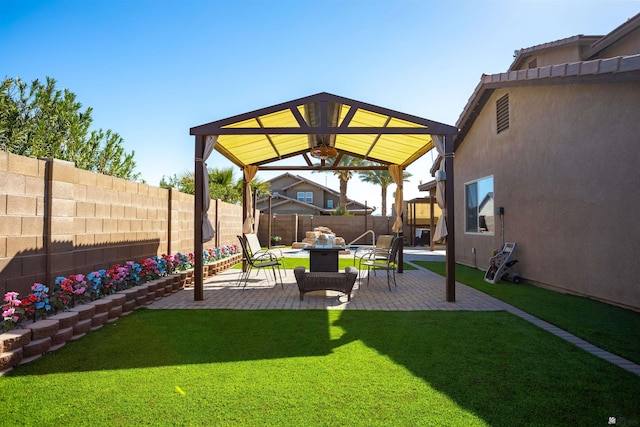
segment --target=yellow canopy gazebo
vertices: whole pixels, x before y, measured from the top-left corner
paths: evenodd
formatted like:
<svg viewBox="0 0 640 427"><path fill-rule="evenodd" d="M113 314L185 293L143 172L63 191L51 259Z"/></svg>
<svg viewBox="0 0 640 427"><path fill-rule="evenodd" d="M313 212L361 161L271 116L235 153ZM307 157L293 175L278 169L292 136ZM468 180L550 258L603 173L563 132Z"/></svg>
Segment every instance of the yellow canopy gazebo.
<svg viewBox="0 0 640 427"><path fill-rule="evenodd" d="M252 232L253 211L249 183L259 170L365 170L388 169L397 185L395 205L396 217L392 230L402 235L403 183L402 177L404 169L438 144L443 146L446 172L446 202L445 214L447 223L446 290L446 301L455 301L455 261L453 207L453 140L459 130L452 126L324 92L194 127L189 130L195 137L195 215L194 251L195 257L194 300L203 300L202 256L203 243L213 238L213 230L206 215L209 200L205 161L214 149L243 170L244 187L243 202L243 232ZM344 155L360 158L379 164L375 166L352 167L337 166ZM302 159L299 166L268 166L272 162L295 157ZM313 165L311 157L321 160L319 166Z"/></svg>

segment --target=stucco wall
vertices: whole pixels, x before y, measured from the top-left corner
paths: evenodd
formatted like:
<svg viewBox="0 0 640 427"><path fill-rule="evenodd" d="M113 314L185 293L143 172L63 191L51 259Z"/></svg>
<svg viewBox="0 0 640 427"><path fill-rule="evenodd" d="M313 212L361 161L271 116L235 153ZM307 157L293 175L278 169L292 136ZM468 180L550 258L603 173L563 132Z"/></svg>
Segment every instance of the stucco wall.
<svg viewBox="0 0 640 427"><path fill-rule="evenodd" d="M522 69L526 69L528 68L527 64L535 57L537 61L537 67L540 67L562 63L576 62L581 60L578 47L574 45L568 46L555 48L557 49L545 50L540 52L536 52L531 59L530 59L523 65Z"/></svg>
<svg viewBox="0 0 640 427"><path fill-rule="evenodd" d="M616 56L634 55L640 52L640 29L636 29L617 42L608 47L598 54L598 58L604 58Z"/></svg>
<svg viewBox="0 0 640 427"><path fill-rule="evenodd" d="M56 160L41 160L0 152L0 295L10 290L25 294L34 282L51 284L56 277L79 273L87 274L96 269L111 267L115 263L168 253L192 252L194 231L193 196L173 190L169 190L98 174L75 168L72 163ZM219 233L218 242L223 245L238 243L236 236L241 230L242 207L221 202L213 203L208 215L215 223L219 217L222 228ZM204 246L214 246L215 241Z"/></svg>
<svg viewBox="0 0 640 427"><path fill-rule="evenodd" d="M638 196L640 155L637 144L640 127L640 86L631 83L536 87L496 90L455 155L456 246L456 255L459 262L486 269L491 250L501 248L500 219L496 218L498 232L493 236L464 234L464 183L490 175L494 177L495 207L504 206L504 240L518 242L515 257L520 262L515 266L524 278L541 284L640 309L640 264L635 260L640 246L640 224L636 217L640 203ZM510 129L496 135L495 100L509 92Z"/></svg>

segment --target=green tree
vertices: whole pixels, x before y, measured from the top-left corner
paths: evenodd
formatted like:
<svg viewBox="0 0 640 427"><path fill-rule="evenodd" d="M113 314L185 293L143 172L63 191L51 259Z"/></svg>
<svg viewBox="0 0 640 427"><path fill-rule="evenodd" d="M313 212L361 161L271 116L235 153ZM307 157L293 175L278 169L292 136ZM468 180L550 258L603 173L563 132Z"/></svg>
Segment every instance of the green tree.
<svg viewBox="0 0 640 427"><path fill-rule="evenodd" d="M238 204L242 202L243 183L242 179L236 179L234 175L234 170L232 166L227 168L216 168L208 170L209 195L213 199L219 199L229 203ZM165 188L174 188L181 192L188 194L195 194L195 177L193 173L189 171L185 171L180 174L169 177L163 176L160 183L160 187ZM257 191L258 196L269 194L270 190L270 183L255 178L251 182L252 191Z"/></svg>
<svg viewBox="0 0 640 427"><path fill-rule="evenodd" d="M163 176L159 184L160 188L174 188L179 191L186 194L195 194L195 182L194 173L187 171L183 171L182 173L178 174L168 177Z"/></svg>
<svg viewBox="0 0 640 427"><path fill-rule="evenodd" d="M87 107L83 112L81 103L76 100L76 95L68 90L58 90L54 79L47 77L45 83L35 80L29 85L20 79L5 78L0 86L0 149L16 154L38 158L54 158L74 162L76 167L87 170L130 180L137 180L140 175L135 173L134 152L128 153L124 151L122 137L110 130L100 130L89 131L92 121L91 115L92 109Z"/></svg>
<svg viewBox="0 0 640 427"><path fill-rule="evenodd" d="M210 193L210 197L214 199L220 199L228 203L239 204L242 202L242 188L241 184L242 180L236 180L234 176L234 171L233 167L221 168L216 168L208 170L208 178Z"/></svg>
<svg viewBox="0 0 640 427"><path fill-rule="evenodd" d="M363 182L381 186L381 215L386 217L387 211L387 189L389 185L394 184L393 178L388 170L368 170L359 172L360 180ZM403 174L403 181L407 181L412 175L405 171Z"/></svg>

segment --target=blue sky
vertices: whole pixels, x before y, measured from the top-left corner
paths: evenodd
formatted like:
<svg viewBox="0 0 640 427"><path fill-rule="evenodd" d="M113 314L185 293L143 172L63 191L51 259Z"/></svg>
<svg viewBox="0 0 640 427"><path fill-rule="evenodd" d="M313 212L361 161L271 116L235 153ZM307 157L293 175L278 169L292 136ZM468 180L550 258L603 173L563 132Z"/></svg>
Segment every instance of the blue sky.
<svg viewBox="0 0 640 427"><path fill-rule="evenodd" d="M58 1L0 0L0 74L4 77L19 77L26 80L56 78L58 87L73 91L84 107L93 107L93 128L111 129L123 136L126 151L135 151L137 170L150 185L158 185L161 178L193 169L194 140L189 134L190 127L320 92L327 92L454 125L482 75L503 72L511 65L516 50L576 35L604 35L640 11L640 1L618 0L527 1L329 0L246 1L130 0L74 0ZM405 199L425 195L417 191L419 181L428 182L432 155L426 155L407 169L414 176L405 186ZM380 207L379 188L361 183L357 177L349 182L348 197ZM331 174L304 174L311 179L338 190L337 182ZM211 167L231 167L231 163L215 153L207 164ZM259 172L258 177L265 180L279 174ZM389 187L389 209L394 188Z"/></svg>

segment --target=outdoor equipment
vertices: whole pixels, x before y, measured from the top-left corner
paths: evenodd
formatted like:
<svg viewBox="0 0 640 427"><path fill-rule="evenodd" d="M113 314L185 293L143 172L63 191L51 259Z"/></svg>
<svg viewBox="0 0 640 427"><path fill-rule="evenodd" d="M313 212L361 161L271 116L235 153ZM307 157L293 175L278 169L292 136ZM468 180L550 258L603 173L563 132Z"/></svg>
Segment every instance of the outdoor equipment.
<svg viewBox="0 0 640 427"><path fill-rule="evenodd" d="M511 267L519 261L512 259L516 244L515 242L506 242L500 252L490 258L489 266L484 276L484 280L495 285L499 280L508 280L514 283L520 283L521 279L520 276L511 271Z"/></svg>

